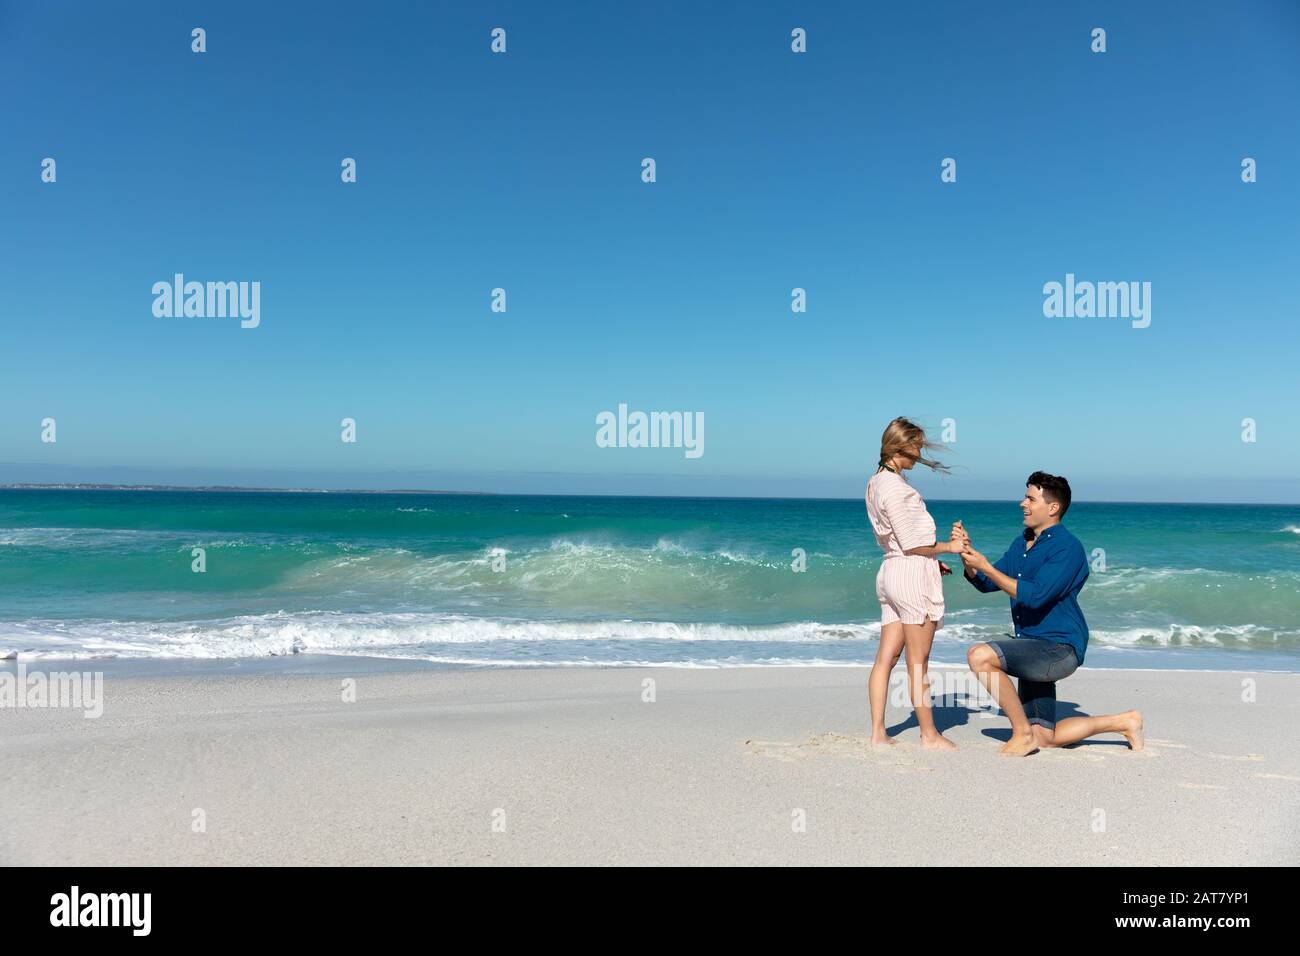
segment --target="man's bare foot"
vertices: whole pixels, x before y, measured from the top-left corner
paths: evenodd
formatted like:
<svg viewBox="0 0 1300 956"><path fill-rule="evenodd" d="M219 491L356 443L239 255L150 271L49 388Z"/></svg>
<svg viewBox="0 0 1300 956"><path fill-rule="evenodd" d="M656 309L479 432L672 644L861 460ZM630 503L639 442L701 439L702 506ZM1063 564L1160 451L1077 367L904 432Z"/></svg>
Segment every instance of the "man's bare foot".
<svg viewBox="0 0 1300 956"><path fill-rule="evenodd" d="M1139 710L1131 710L1122 715L1128 719L1128 725L1122 732L1126 738L1132 751L1141 751L1144 746L1143 716Z"/></svg>
<svg viewBox="0 0 1300 956"><path fill-rule="evenodd" d="M873 747L880 747L896 745L897 743L896 739L884 734L878 736L874 735L870 738L870 745Z"/></svg>
<svg viewBox="0 0 1300 956"><path fill-rule="evenodd" d="M942 750L957 750L956 745L941 734L936 734L934 737L922 737L922 747L925 749Z"/></svg>
<svg viewBox="0 0 1300 956"><path fill-rule="evenodd" d="M1038 745L1032 731L1021 735L1013 735L1009 742L1000 749L999 753L1012 756L1024 756L1032 754L1038 750Z"/></svg>

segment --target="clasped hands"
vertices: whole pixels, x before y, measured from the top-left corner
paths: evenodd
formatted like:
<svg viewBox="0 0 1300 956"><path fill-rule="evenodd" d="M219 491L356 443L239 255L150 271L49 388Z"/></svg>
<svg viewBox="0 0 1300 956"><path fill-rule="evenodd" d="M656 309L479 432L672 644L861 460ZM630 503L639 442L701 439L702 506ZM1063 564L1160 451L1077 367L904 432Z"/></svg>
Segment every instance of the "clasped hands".
<svg viewBox="0 0 1300 956"><path fill-rule="evenodd" d="M958 553L966 570L975 572L988 570L989 564L987 558L973 547L968 533L960 520L953 523L949 543L952 553Z"/></svg>

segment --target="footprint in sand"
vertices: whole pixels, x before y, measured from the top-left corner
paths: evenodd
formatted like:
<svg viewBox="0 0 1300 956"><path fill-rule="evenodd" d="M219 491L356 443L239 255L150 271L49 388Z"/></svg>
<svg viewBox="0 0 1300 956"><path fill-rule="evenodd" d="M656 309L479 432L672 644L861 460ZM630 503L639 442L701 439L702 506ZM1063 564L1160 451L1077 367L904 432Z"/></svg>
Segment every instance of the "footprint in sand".
<svg viewBox="0 0 1300 956"><path fill-rule="evenodd" d="M745 744L746 754L770 757L785 762L790 762L796 759L798 755L794 751L793 745L782 742L747 740Z"/></svg>
<svg viewBox="0 0 1300 956"><path fill-rule="evenodd" d="M1218 759L1245 761L1261 761L1265 759L1265 755L1259 754L1249 754L1239 755L1212 753L1207 753L1206 756Z"/></svg>
<svg viewBox="0 0 1300 956"><path fill-rule="evenodd" d="M1099 762L1105 760L1103 755L1087 752L1082 749L1066 748L1048 748L1040 750L1038 755L1044 756L1050 760L1086 761L1093 762Z"/></svg>
<svg viewBox="0 0 1300 956"><path fill-rule="evenodd" d="M868 735L855 736L832 732L813 735L801 744L781 742L746 740L746 753L770 757L786 762L822 756L846 757L884 765L898 773L932 772L931 768L916 764L914 757L915 747L904 742L890 747L871 748Z"/></svg>
<svg viewBox="0 0 1300 956"><path fill-rule="evenodd" d="M1126 756L1130 758L1138 757L1145 758L1157 758L1162 755L1159 749L1146 746L1141 750L1136 752L1129 750L1125 752Z"/></svg>

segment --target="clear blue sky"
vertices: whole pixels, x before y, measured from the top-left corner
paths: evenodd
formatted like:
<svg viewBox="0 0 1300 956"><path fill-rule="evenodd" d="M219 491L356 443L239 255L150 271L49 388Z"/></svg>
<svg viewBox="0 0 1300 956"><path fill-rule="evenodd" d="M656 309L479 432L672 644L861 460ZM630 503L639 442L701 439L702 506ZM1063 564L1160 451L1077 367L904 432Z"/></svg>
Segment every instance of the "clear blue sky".
<svg viewBox="0 0 1300 956"><path fill-rule="evenodd" d="M1300 123L1300 4L1293 2L950 3L316 3L10 3L0 6L0 354L0 479L453 487L494 491L858 495L876 459L881 428L895 415L957 422L953 478L922 485L942 497L1012 497L1033 468L1067 474L1081 499L1300 501ZM1082 279L1152 282L1152 326L1138 330L1122 319L1045 319L1042 286L1070 272ZM191 279L260 281L262 323L153 317L151 285L179 271ZM595 415L618 406L705 413L705 451L597 448ZM342 157L358 160L359 183L340 183ZM807 28L809 53L790 52L791 28ZM58 420L58 444L40 443L42 418ZM358 420L358 443L339 441L341 418ZM507 29L508 53L491 55L489 32ZM790 313L793 287L808 289L808 313ZM495 286L508 290L508 314L488 310ZM958 160L958 182L939 182L942 158ZM1244 156L1258 160L1258 183L1240 182ZM190 52L194 26L207 29L208 53ZM44 157L57 159L58 183L39 181ZM640 182L644 156L656 158L658 183ZM1258 442L1240 441L1242 418L1258 420ZM1090 31L1106 28L1108 52L1091 53Z"/></svg>

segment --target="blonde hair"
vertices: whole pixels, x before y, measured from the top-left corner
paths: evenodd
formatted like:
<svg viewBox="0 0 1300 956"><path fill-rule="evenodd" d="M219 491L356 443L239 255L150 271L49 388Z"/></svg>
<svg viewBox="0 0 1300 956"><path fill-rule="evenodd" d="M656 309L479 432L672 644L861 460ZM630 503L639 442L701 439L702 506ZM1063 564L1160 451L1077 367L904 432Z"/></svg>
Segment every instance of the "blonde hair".
<svg viewBox="0 0 1300 956"><path fill-rule="evenodd" d="M914 444L919 444L920 448L915 460L937 472L947 474L950 470L939 461L925 457L924 452L928 450L943 450L945 446L928 440L923 429L905 417L899 417L891 421L882 434L879 466L878 470L883 469L893 470L888 464L895 455L912 456L907 450Z"/></svg>

